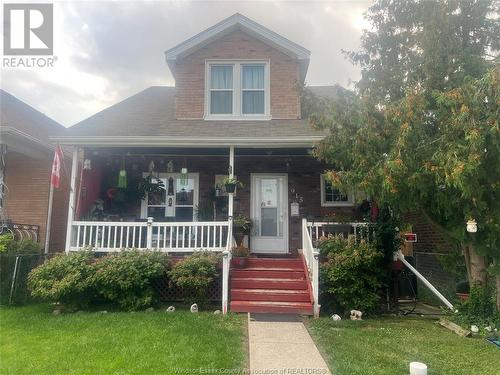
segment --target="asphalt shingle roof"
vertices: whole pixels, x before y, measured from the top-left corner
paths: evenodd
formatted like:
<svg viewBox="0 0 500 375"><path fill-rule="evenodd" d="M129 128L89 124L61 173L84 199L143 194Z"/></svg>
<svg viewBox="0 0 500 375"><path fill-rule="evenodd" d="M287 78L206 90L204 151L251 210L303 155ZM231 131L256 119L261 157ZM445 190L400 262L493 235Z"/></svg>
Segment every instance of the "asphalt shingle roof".
<svg viewBox="0 0 500 375"><path fill-rule="evenodd" d="M148 137L161 136L184 137L222 137L226 138L237 137L267 138L280 137L296 137L316 135L321 135L321 133L314 131L305 120L236 121L206 121L202 119L186 120L177 120L174 113L175 93L175 87L164 87L152 86L68 128L63 135L67 137L108 136L129 136ZM334 97L340 86L318 86L309 88L319 96Z"/></svg>

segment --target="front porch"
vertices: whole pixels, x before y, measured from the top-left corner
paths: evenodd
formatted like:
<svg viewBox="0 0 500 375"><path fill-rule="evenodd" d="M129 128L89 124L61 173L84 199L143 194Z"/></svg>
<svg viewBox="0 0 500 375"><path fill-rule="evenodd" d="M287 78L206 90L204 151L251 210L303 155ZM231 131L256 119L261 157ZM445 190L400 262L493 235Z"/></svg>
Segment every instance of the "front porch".
<svg viewBox="0 0 500 375"><path fill-rule="evenodd" d="M90 248L97 252L114 252L126 248L148 249L180 255L202 250L223 253L222 280L222 311L227 312L230 295L230 284L246 282L247 286L232 297L246 302L233 304L236 312L249 307L247 301L262 305L260 289L269 288L269 283L278 286L273 295L281 302L287 303L306 298L312 307L300 310L318 314L318 254L313 245L319 237L329 232L369 236L371 231L359 231L366 223L326 224L325 219L349 215L355 220L357 214L351 201L340 200L337 205L324 205L322 173L325 167L309 155L309 148L192 148L134 147L126 148L94 146L82 148L75 147L73 157L66 252ZM238 273L231 270L232 249L236 245L233 233L233 218L241 215L251 219L253 226L250 234L244 238L243 245L250 248L252 255L289 255L300 263L281 269L270 267L271 274L264 272L264 278L279 279L261 283L250 280L229 281ZM236 177L243 185L233 193L226 193L222 181L227 175ZM143 185L149 180L160 182L161 188ZM261 278L250 269L250 277ZM299 290L294 297L290 285ZM290 283L286 281L291 276L297 278ZM285 311L280 307L271 311Z"/></svg>

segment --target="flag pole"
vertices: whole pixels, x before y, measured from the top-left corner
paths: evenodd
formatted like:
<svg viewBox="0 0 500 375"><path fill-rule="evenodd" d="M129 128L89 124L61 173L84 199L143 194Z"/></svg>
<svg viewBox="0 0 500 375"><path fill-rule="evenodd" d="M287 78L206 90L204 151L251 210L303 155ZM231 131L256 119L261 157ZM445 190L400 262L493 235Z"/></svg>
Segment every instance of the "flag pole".
<svg viewBox="0 0 500 375"><path fill-rule="evenodd" d="M49 245L50 239L51 223L52 213L53 201L54 187L52 183L50 183L49 186L49 195L48 208L46 226L45 240L44 253L47 254L49 253Z"/></svg>

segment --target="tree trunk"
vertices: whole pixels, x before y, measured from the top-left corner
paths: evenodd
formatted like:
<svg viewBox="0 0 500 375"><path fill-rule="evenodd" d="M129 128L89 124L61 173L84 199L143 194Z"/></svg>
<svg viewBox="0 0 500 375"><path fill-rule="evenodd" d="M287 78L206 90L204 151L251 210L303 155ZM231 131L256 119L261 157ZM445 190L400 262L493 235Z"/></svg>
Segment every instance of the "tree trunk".
<svg viewBox="0 0 500 375"><path fill-rule="evenodd" d="M496 275L495 280L496 278L496 299L497 311L499 311L500 313L500 275Z"/></svg>
<svg viewBox="0 0 500 375"><path fill-rule="evenodd" d="M467 255L465 259L469 259L469 266L466 268L470 269L470 275L469 282L471 287L474 285L487 286L487 281L486 260L484 256L477 254L472 245L466 246Z"/></svg>

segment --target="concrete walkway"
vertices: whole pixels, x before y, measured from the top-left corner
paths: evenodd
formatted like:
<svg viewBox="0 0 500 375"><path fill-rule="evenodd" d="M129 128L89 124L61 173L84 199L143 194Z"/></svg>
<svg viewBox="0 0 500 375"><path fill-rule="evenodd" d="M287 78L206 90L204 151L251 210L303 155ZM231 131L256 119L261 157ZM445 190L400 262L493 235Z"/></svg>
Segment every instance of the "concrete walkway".
<svg viewBox="0 0 500 375"><path fill-rule="evenodd" d="M260 374L331 374L331 373L304 325L297 317L257 314L251 314L249 321L249 339L250 367L251 373Z"/></svg>

